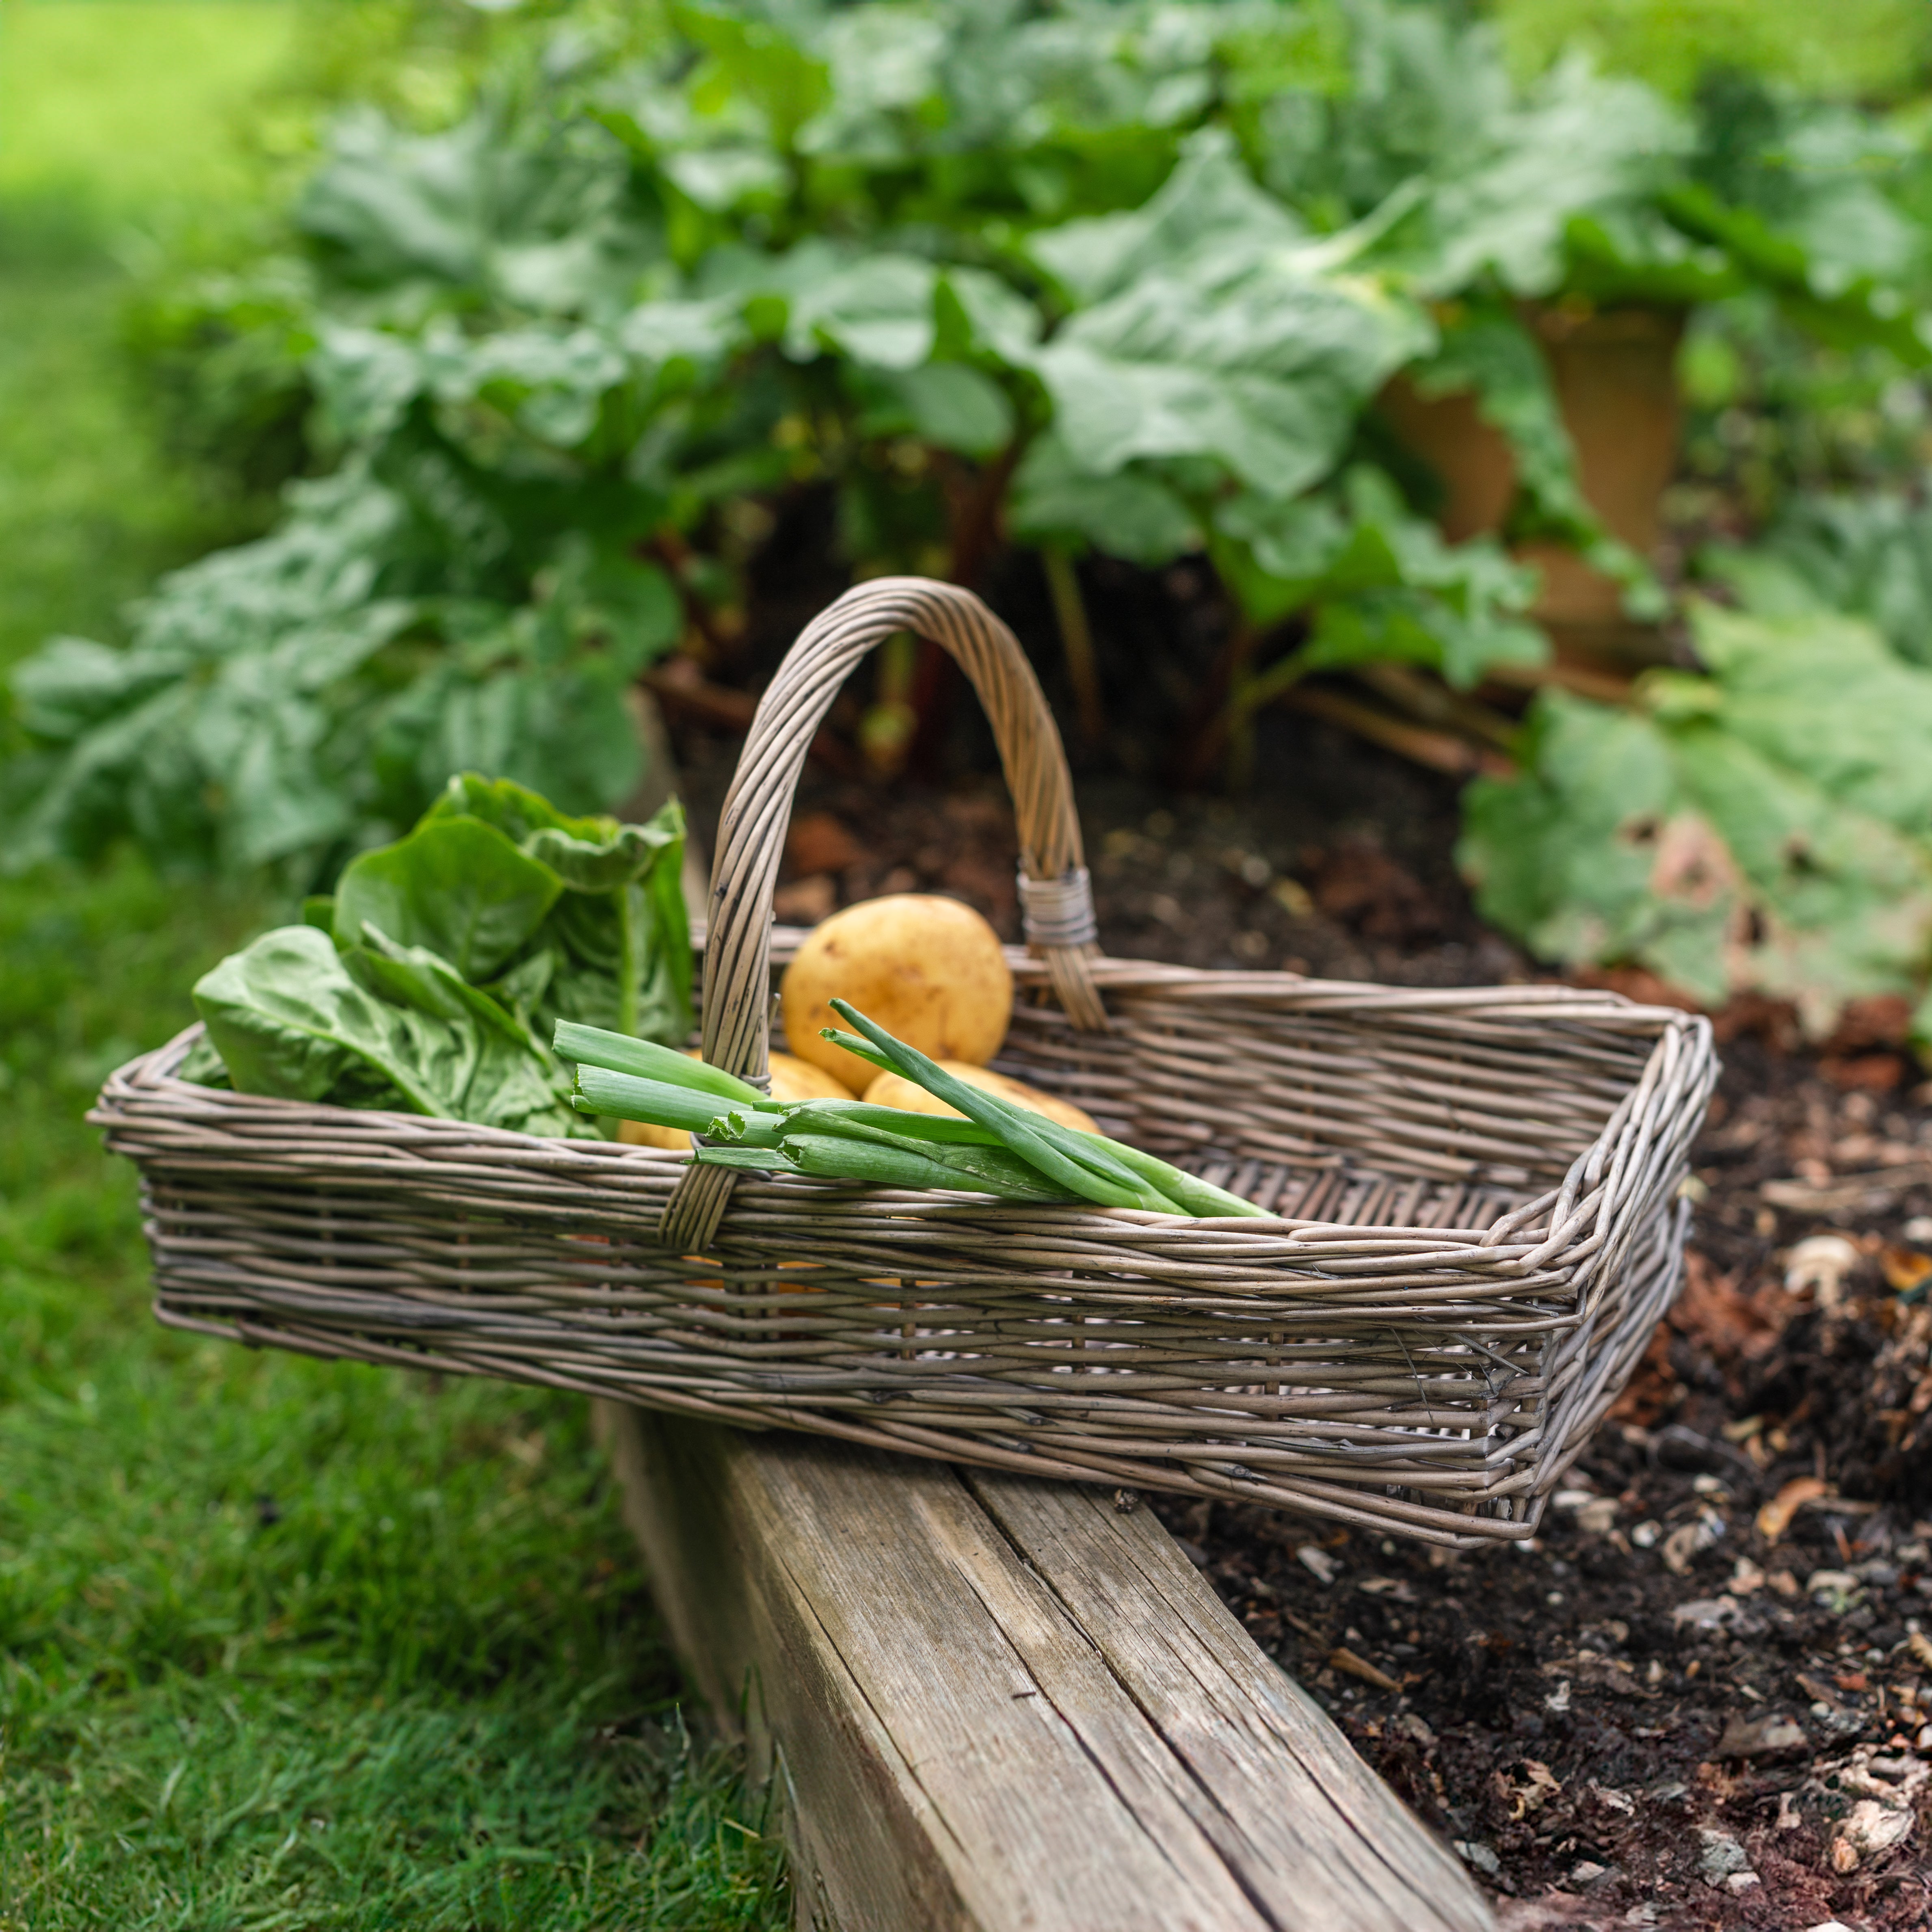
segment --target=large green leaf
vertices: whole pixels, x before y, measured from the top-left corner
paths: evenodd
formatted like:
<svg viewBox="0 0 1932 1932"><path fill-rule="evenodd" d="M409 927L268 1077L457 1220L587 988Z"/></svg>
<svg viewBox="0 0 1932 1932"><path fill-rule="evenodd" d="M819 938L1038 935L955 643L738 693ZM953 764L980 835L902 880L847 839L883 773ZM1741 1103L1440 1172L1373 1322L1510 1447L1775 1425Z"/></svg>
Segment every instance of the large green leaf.
<svg viewBox="0 0 1932 1932"><path fill-rule="evenodd" d="M1124 292L1145 274L1171 271L1176 262L1205 248L1230 244L1258 250L1290 250L1307 242L1307 226L1286 206L1258 186L1237 158L1234 144L1225 134L1214 131L1193 138L1166 184L1144 207L1131 212L1072 222L1030 238L1028 253L1052 274L1076 305L1089 306Z"/></svg>
<svg viewBox="0 0 1932 1932"><path fill-rule="evenodd" d="M557 831L538 831L526 841L526 848L550 862L573 886L560 898L535 941L554 952L556 965L533 1010L540 1028L564 1018L675 1044L682 1042L692 1027L692 955L680 876L684 844L682 812L673 803L644 826L615 827L604 842L577 839Z"/></svg>
<svg viewBox="0 0 1932 1932"><path fill-rule="evenodd" d="M455 779L410 836L351 864L334 899L308 902L302 926L282 929L221 964L196 987L197 1003L228 1078L240 1090L364 1106L393 1106L545 1134L582 1131L546 1041L564 1017L681 1043L691 1028L692 952L682 893L682 814L673 803L644 826L566 814L526 788L469 773Z"/></svg>
<svg viewBox="0 0 1932 1932"><path fill-rule="evenodd" d="M536 667L505 668L482 677L454 676L426 724L419 758L425 787L465 768L500 771L577 806L590 806L618 798L632 788L642 772L643 755L624 701L624 680L595 660L562 672Z"/></svg>
<svg viewBox="0 0 1932 1932"><path fill-rule="evenodd" d="M674 801L641 826L604 815L571 816L522 784L468 772L454 776L409 838L358 859L346 870L328 919L344 947L362 940L365 921L405 944L429 945L524 1016L539 1040L562 1018L680 1043L691 1028L692 954L681 882L685 821Z"/></svg>
<svg viewBox="0 0 1932 1932"><path fill-rule="evenodd" d="M1861 261L1834 262L1798 235L1780 232L1756 209L1729 208L1701 183L1673 184L1660 192L1660 202L1672 220L1694 238L1722 248L1753 280L1776 291L1796 320L1822 340L1842 348L1877 344L1910 366L1922 367L1932 360L1932 328L1896 286L1870 272ZM1820 232L1832 232L1827 217Z"/></svg>
<svg viewBox="0 0 1932 1932"><path fill-rule="evenodd" d="M850 384L864 406L857 424L860 434L872 436L911 434L935 448L982 458L996 453L1012 441L1015 428L1014 411L1004 392L990 377L964 362L934 362L906 370L856 368Z"/></svg>
<svg viewBox="0 0 1932 1932"><path fill-rule="evenodd" d="M758 20L688 5L676 8L674 16L680 28L709 53L710 63L692 77L694 103L701 112L722 109L736 94L754 104L766 120L772 140L782 148L793 146L801 129L831 98L831 75L827 64L806 50L780 26Z"/></svg>
<svg viewBox="0 0 1932 1932"><path fill-rule="evenodd" d="M1689 149L1690 131L1680 117L1640 83L1600 78L1577 62L1560 64L1521 104L1506 108L1484 127L1480 147L1448 157L1433 170L1428 198L1417 224L1422 235L1406 263L1419 286L1435 295L1457 294L1491 274L1516 296L1546 296L1562 286L1568 230L1577 218L1645 200L1670 179L1672 160Z"/></svg>
<svg viewBox="0 0 1932 1932"><path fill-rule="evenodd" d="M427 951L376 943L344 958L326 935L308 925L276 929L206 974L194 989L196 1004L232 1086L239 1091L311 1102L386 1107L540 1133L560 1135L582 1131L560 1098L559 1078L514 1020Z"/></svg>
<svg viewBox="0 0 1932 1932"><path fill-rule="evenodd" d="M1792 998L1814 1031L1826 1031L1844 999L1878 992L1922 993L1932 959L1932 786L1913 751L1932 727L1932 675L1898 662L1874 632L1846 620L1796 618L1776 624L1706 607L1697 613L1696 639L1712 674L1657 674L1642 687L1642 709L1624 712L1549 692L1538 699L1522 776L1474 784L1466 795L1462 859L1484 912L1543 956L1571 962L1646 964L1708 1002L1748 987Z"/></svg>
<svg viewBox="0 0 1932 1932"><path fill-rule="evenodd" d="M1774 764L1804 775L1831 798L1915 835L1932 835L1932 674L1900 661L1867 623L1824 615L1772 622L1700 604L1694 612L1696 646L1722 688L1724 728Z"/></svg>
<svg viewBox="0 0 1932 1932"><path fill-rule="evenodd" d="M465 980L449 962L426 947L400 946L373 925L364 926L362 944L342 950L342 958L352 976L387 1002L447 1024L463 1049L464 1061L460 1087L452 1079L441 1096L449 1113L466 1120L535 1134L586 1137L582 1121L568 1102L568 1082L564 1071L526 1019Z"/></svg>
<svg viewBox="0 0 1932 1932"><path fill-rule="evenodd" d="M400 129L366 109L345 116L335 130L329 157L306 188L296 212L301 228L328 248L344 279L364 288L420 281L478 291L539 314L573 313L614 296L662 254L662 238L656 224L634 199L620 145L599 130L542 114L518 116L500 94L451 128L422 135Z"/></svg>
<svg viewBox="0 0 1932 1932"><path fill-rule="evenodd" d="M1055 406L1055 426L1074 462L1088 474L1108 475L1138 458L1214 458L1243 480L1277 496L1290 496L1321 478L1341 454L1361 405L1394 368L1429 346L1432 333L1424 316L1364 279L1337 273L1328 247L1300 239L1296 224L1248 179L1226 136L1213 133L1196 138L1168 184L1142 214L1036 238L1033 250L1090 302L1030 359Z"/></svg>
<svg viewBox="0 0 1932 1932"><path fill-rule="evenodd" d="M85 857L130 832L173 866L288 864L297 887L327 874L348 850L391 836L414 819L454 771L480 767L515 776L578 809L604 807L634 785L643 758L624 693L635 671L675 641L684 620L668 580L598 530L595 502L580 502L581 524L538 548L528 574L543 578L541 601L512 608L491 596L422 596L425 584L480 574L509 589L520 572L505 555L528 534L472 497L455 466L424 462L391 487L360 465L290 491L289 520L273 536L211 557L165 580L143 609L124 652L65 640L14 671L22 720L44 760L21 826L1 864L23 865L59 854Z"/></svg>
<svg viewBox="0 0 1932 1932"><path fill-rule="evenodd" d="M1844 494L1798 496L1759 542L1750 547L1712 547L1698 559L1701 568L1732 584L1755 613L1772 618L1817 618L1834 612L1864 618L1878 626L1900 656L1919 665L1932 664L1932 508L1895 493Z"/></svg>
<svg viewBox="0 0 1932 1932"><path fill-rule="evenodd" d="M592 841L608 838L618 829L618 820L602 814L572 815L562 812L542 794L509 778L491 778L471 770L454 776L423 816L427 824L458 817L480 819L519 845L538 832L558 832L578 839Z"/></svg>
<svg viewBox="0 0 1932 1932"><path fill-rule="evenodd" d="M1060 438L1050 432L1030 446L1015 477L1009 527L1022 541L1077 548L1090 546L1107 554L1151 567L1170 561L1200 542L1195 518L1187 503L1160 478L1141 468L1096 477L1076 466Z"/></svg>
<svg viewBox="0 0 1932 1932"><path fill-rule="evenodd" d="M934 297L938 273L931 262L913 256L880 250L858 256L814 241L804 244L769 271L769 285L784 298L788 311L782 342L788 356L802 362L831 350L886 370L912 370L928 361L934 346Z"/></svg>
<svg viewBox="0 0 1932 1932"><path fill-rule="evenodd" d="M424 820L424 830L442 824L482 823L553 875L562 889L544 917L532 928L514 973L524 976L506 996L528 1013L539 1037L547 1039L555 1019L566 1018L680 1044L692 1027L692 952L681 880L685 826L681 808L674 801L644 825L622 824L609 816L568 817L526 787L468 772L453 779Z"/></svg>
<svg viewBox="0 0 1932 1932"><path fill-rule="evenodd" d="M1412 514L1385 475L1366 465L1354 465L1332 491L1282 502L1255 490L1224 499L1214 508L1213 549L1218 566L1252 621L1266 626L1297 610L1311 613L1310 638L1292 660L1293 676L1379 661L1417 663L1439 670L1452 685L1468 688L1494 663L1538 663L1547 656L1546 640L1521 619L1533 598L1533 578L1486 538L1450 546L1432 525Z"/></svg>
<svg viewBox="0 0 1932 1932"><path fill-rule="evenodd" d="M448 960L467 980L492 979L532 938L565 888L562 880L550 866L527 855L500 831L474 817L432 816L403 841L358 857L344 870L334 898L334 932L338 945L358 944L366 925L374 926L405 946L426 946Z"/></svg>

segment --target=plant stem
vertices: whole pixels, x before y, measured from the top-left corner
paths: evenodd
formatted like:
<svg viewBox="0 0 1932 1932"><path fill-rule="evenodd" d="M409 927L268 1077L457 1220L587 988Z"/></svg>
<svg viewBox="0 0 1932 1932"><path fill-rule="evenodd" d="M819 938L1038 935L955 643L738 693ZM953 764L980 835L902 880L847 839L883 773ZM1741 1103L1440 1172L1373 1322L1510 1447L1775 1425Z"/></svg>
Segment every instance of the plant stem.
<svg viewBox="0 0 1932 1932"><path fill-rule="evenodd" d="M1514 757L1522 730L1517 722L1463 694L1450 690L1438 680L1408 666L1389 663L1367 663L1353 667L1352 675L1424 724L1447 728Z"/></svg>
<svg viewBox="0 0 1932 1932"><path fill-rule="evenodd" d="M1251 776L1253 762L1253 718L1267 705L1286 695L1306 674L1305 652L1298 649L1255 676L1241 679L1235 683L1222 714L1222 736L1226 744L1228 775L1231 785L1237 789L1244 787Z"/></svg>
<svg viewBox="0 0 1932 1932"><path fill-rule="evenodd" d="M1221 760L1231 730L1230 696L1240 684L1264 636L1260 628L1243 618L1230 633L1195 710L1181 750L1173 764L1175 782L1187 788L1206 784Z"/></svg>
<svg viewBox="0 0 1932 1932"><path fill-rule="evenodd" d="M683 610L687 622L704 644L705 663L714 665L727 661L736 655L734 644L721 627L716 616L697 592L688 578L694 554L682 535L674 525L667 523L652 534L645 547L665 568Z"/></svg>
<svg viewBox="0 0 1932 1932"><path fill-rule="evenodd" d="M1504 776L1513 774L1516 766L1497 752L1477 748L1463 737L1408 723L1328 688L1286 689L1279 695L1294 708L1337 724L1412 761L1454 777Z"/></svg>
<svg viewBox="0 0 1932 1932"><path fill-rule="evenodd" d="M1089 746L1097 746L1105 741L1106 723L1096 652L1079 586L1077 568L1071 555L1064 549L1048 546L1040 553L1058 626L1069 680L1073 688L1080 730Z"/></svg>
<svg viewBox="0 0 1932 1932"><path fill-rule="evenodd" d="M1021 435L977 472L969 488L957 493L950 520L950 552L947 574L950 581L970 589L974 584L999 536L1001 512L1010 481L1026 446L1027 437Z"/></svg>

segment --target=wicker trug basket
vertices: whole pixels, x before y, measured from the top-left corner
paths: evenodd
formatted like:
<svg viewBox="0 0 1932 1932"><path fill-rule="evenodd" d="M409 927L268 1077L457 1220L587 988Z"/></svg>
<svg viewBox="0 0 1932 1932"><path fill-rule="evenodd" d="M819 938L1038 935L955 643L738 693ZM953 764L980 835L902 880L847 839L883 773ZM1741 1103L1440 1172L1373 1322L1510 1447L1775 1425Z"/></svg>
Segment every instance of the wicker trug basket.
<svg viewBox="0 0 1932 1932"><path fill-rule="evenodd" d="M704 1054L716 1064L763 1078L773 972L800 936L771 926L772 894L796 781L814 730L849 670L878 641L904 631L936 640L963 665L990 712L1016 801L1029 950L1010 952L1020 993L1000 1066L1084 1106L1106 1130L1233 1187L1277 1218L1209 1221L741 1174L619 1144L544 1140L446 1120L234 1095L176 1078L190 1034L112 1075L93 1118L141 1168L160 1321L181 1329L329 1356L543 1383L750 1426L800 1428L904 1451L1066 1478L1260 1502L1448 1544L1530 1537L1549 1493L1615 1396L1676 1289L1688 1214L1679 1186L1716 1070L1706 1022L1558 986L1422 991L1110 959L1100 956L1069 778L1050 713L1012 635L970 594L921 579L893 579L848 593L803 633L760 704L720 827L704 963Z"/></svg>

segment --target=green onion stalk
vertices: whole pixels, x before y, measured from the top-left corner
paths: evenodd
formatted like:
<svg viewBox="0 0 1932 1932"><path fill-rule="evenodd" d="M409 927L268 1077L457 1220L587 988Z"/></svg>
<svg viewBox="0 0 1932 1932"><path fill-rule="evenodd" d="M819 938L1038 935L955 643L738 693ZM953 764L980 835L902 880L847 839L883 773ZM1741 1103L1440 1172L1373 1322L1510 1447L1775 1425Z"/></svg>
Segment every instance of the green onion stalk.
<svg viewBox="0 0 1932 1932"><path fill-rule="evenodd" d="M856 1032L823 1028L823 1036L876 1067L901 1075L956 1111L958 1117L908 1112L852 1099L776 1102L747 1082L664 1046L567 1021L557 1024L554 1045L559 1056L576 1064L574 1103L582 1112L688 1130L700 1138L692 1156L698 1162L766 1173L856 1180L885 1186L964 1190L1027 1203L1082 1202L1196 1217L1261 1216L1264 1210L1126 1144L1053 1121L958 1078L842 1001L832 1006Z"/></svg>

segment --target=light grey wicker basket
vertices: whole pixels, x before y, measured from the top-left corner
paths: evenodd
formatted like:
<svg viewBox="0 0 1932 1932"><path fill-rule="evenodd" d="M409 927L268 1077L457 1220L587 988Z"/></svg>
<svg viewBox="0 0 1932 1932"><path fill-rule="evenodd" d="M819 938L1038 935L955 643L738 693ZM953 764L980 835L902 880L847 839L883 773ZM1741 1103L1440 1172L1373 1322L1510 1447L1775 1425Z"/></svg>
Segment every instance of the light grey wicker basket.
<svg viewBox="0 0 1932 1932"><path fill-rule="evenodd" d="M1716 1071L1708 1023L1685 1013L1557 986L1424 991L1108 959L1097 952L1070 782L1052 721L1016 641L974 598L949 586L898 578L849 592L804 632L760 705L722 824L704 958L704 1051L716 1064L763 1077L774 970L801 935L771 926L771 897L794 786L813 733L852 665L895 632L934 638L964 666L991 713L1016 800L1030 948L1010 952L1020 994L1000 1066L1084 1106L1107 1130L1231 1186L1277 1218L1211 1221L745 1175L617 1144L546 1141L460 1123L234 1095L176 1078L192 1033L112 1075L92 1116L141 1169L160 1319L175 1328L315 1354L546 1384L752 1426L802 1428L904 1451L1106 1483L1258 1501L1444 1543L1521 1538L1619 1388L1676 1288L1688 1214L1679 1184Z"/></svg>

